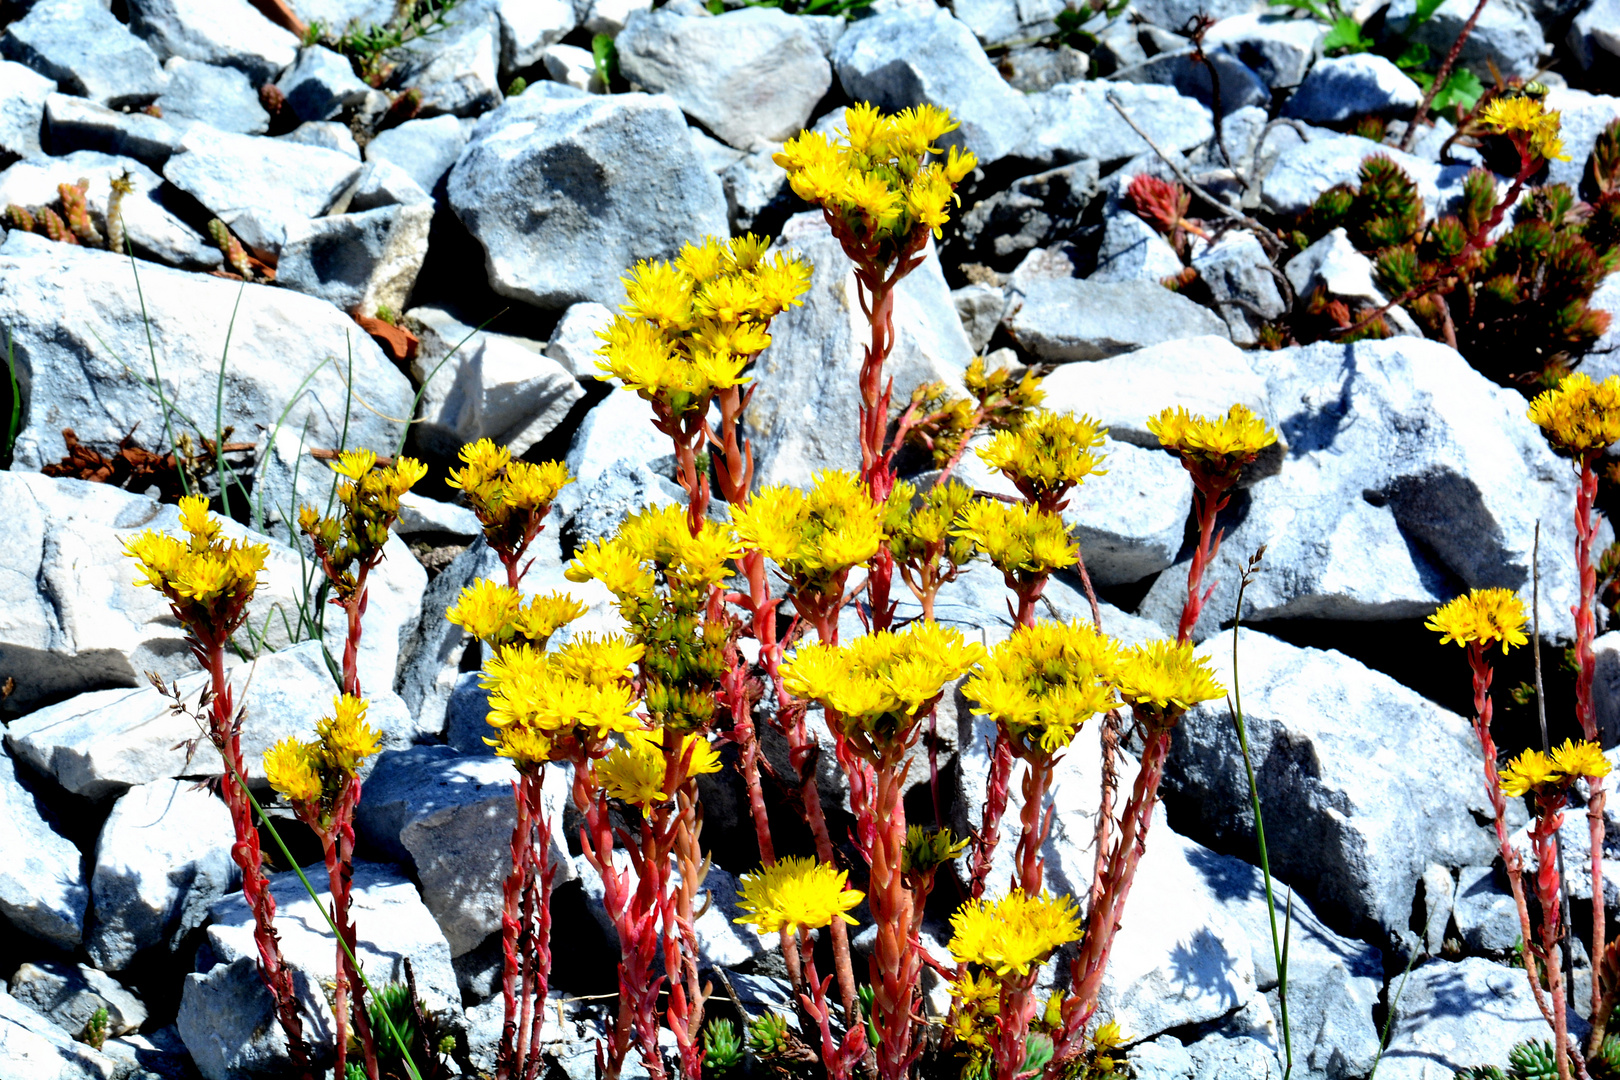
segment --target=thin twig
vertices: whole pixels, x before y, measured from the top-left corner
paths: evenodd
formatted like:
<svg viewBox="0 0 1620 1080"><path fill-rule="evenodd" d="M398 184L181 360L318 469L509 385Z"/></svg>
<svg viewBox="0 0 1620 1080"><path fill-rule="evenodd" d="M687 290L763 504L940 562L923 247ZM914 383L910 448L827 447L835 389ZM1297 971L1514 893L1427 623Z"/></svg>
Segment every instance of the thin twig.
<svg viewBox="0 0 1620 1080"><path fill-rule="evenodd" d="M1426 117L1433 100L1448 80L1464 44L1472 32L1489 0L1478 0L1477 5L1454 41L1446 57L1422 98L1416 112L1398 147L1404 152L1409 152L1415 140L1417 130Z"/></svg>

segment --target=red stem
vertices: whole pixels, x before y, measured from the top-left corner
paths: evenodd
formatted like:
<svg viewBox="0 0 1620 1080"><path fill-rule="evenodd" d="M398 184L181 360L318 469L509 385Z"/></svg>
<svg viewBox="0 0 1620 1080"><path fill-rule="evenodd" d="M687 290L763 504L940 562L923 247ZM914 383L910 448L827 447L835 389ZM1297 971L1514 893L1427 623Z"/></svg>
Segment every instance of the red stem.
<svg viewBox="0 0 1620 1080"><path fill-rule="evenodd" d="M1577 661L1576 704L1577 717L1585 740L1596 742L1599 736L1592 697L1595 668L1594 656L1596 576L1593 553L1598 524L1594 508L1598 489L1598 478L1591 456L1580 458L1575 516L1576 536L1576 557L1579 575L1579 604L1574 611ZM1605 950L1606 918L1602 865L1606 825L1604 810L1606 799L1602 778L1589 778L1590 789L1587 810L1591 850L1590 865L1593 900L1591 952L1594 968L1601 962ZM1592 989L1592 1016L1600 1016L1603 997L1601 979L1594 978Z"/></svg>
<svg viewBox="0 0 1620 1080"><path fill-rule="evenodd" d="M1566 997L1562 985L1561 950L1559 940L1561 885L1558 869L1557 836L1563 818L1558 809L1564 798L1560 790L1556 795L1539 797L1537 819L1530 835L1537 857L1536 887L1542 912L1541 957L1549 985L1548 992L1553 1008L1556 1064L1560 1080L1569 1080L1570 1072Z"/></svg>
<svg viewBox="0 0 1620 1080"><path fill-rule="evenodd" d="M1178 642L1188 642L1214 587L1214 582L1204 588L1203 581L1205 574L1219 552L1222 536L1215 528L1217 516L1229 501L1222 488L1198 482L1195 497L1199 526L1199 541L1188 571L1188 594L1178 628Z"/></svg>
<svg viewBox="0 0 1620 1080"><path fill-rule="evenodd" d="M869 898L876 934L870 958L870 978L874 993L873 1018L881 1038L875 1049L880 1080L904 1080L921 1048L913 1038L913 1004L921 966L920 949L913 928L913 899L901 873L907 821L902 800L905 766L902 758L883 762L876 769L876 798L872 810L873 832Z"/></svg>
<svg viewBox="0 0 1620 1080"><path fill-rule="evenodd" d="M1052 780L1052 763L1043 755L1026 758L1027 769L1022 782L1021 831L1016 851L1017 885L1027 896L1035 897L1043 890L1044 862L1041 852L1050 830L1053 819L1053 808L1044 805Z"/></svg>
<svg viewBox="0 0 1620 1080"><path fill-rule="evenodd" d="M986 798L979 835L974 846L974 858L971 870L970 892L973 900L983 896L995 849L999 844L1000 824L1006 808L1014 758L1010 746L998 724L990 751L991 764L987 782Z"/></svg>
<svg viewBox="0 0 1620 1080"><path fill-rule="evenodd" d="M1025 976L1011 975L1002 977L999 1012L997 1018L997 1044L995 1056L995 1080L1017 1080L1026 1057L1027 1034L1036 1012L1036 1002L1033 990L1040 970L1038 965L1031 965L1031 969Z"/></svg>

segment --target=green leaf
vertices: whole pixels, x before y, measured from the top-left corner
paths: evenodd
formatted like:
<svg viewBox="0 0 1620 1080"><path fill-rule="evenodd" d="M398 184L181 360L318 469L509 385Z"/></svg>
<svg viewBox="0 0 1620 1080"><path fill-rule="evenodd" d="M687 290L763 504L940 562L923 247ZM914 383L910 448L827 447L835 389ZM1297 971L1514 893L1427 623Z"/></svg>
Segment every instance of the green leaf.
<svg viewBox="0 0 1620 1080"><path fill-rule="evenodd" d="M618 73L618 59L614 39L608 35L599 33L595 35L592 41L592 53L598 76L605 87L609 87Z"/></svg>
<svg viewBox="0 0 1620 1080"><path fill-rule="evenodd" d="M1340 51L1355 53L1369 52L1375 43L1364 34L1360 25L1351 16L1342 16L1333 22L1323 42L1324 53L1331 54Z"/></svg>
<svg viewBox="0 0 1620 1080"><path fill-rule="evenodd" d="M1444 0L1417 0L1415 11L1413 16L1407 27L1407 34L1427 22L1435 13L1441 5Z"/></svg>
<svg viewBox="0 0 1620 1080"><path fill-rule="evenodd" d="M1480 79L1471 71L1464 69L1457 69L1452 72L1432 102L1433 108L1440 109L1456 106L1466 110L1472 109L1484 92L1484 87Z"/></svg>
<svg viewBox="0 0 1620 1080"><path fill-rule="evenodd" d="M1426 66L1430 58L1430 52L1428 46L1421 42L1410 42L1402 53L1394 59L1397 66L1410 74L1414 70Z"/></svg>
<svg viewBox="0 0 1620 1080"><path fill-rule="evenodd" d="M1285 8L1291 11L1305 11L1320 21L1326 23L1331 23L1333 20L1326 10L1312 0L1268 0L1268 6Z"/></svg>

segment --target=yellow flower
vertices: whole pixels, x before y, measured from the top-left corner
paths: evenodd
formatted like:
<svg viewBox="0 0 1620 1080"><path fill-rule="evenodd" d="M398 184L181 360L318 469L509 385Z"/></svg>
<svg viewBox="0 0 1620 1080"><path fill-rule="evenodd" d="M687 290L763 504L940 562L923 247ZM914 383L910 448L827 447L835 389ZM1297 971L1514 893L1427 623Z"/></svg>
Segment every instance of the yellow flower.
<svg viewBox="0 0 1620 1080"><path fill-rule="evenodd" d="M1031 966L1041 963L1056 947L1080 939L1082 928L1079 913L1070 897L1054 897L1045 891L1033 898L1017 889L995 902L984 899L969 901L951 919L953 935L948 947L957 962L977 964L1002 977L1014 974L1027 975Z"/></svg>
<svg viewBox="0 0 1620 1080"><path fill-rule="evenodd" d="M1472 589L1468 595L1458 597L1439 608L1425 623L1426 628L1441 634L1442 644L1455 642L1461 646L1476 644L1487 646L1499 642L1504 652L1515 646L1526 644L1528 639L1523 630L1527 620L1522 602L1513 591L1504 588Z"/></svg>
<svg viewBox="0 0 1620 1080"><path fill-rule="evenodd" d="M791 693L820 702L838 715L835 722L862 752L882 754L907 740L925 706L938 698L946 683L966 673L986 655L981 644L966 641L959 631L927 621L912 623L901 632L879 631L837 646L814 643L802 645L782 668L783 683Z"/></svg>
<svg viewBox="0 0 1620 1080"><path fill-rule="evenodd" d="M886 266L908 245L918 246L929 231L939 237L948 218L948 206L957 201L953 190L977 165L976 157L953 146L945 162L926 160L942 152L936 142L959 125L946 111L926 104L886 116L868 102L846 108L842 136L836 143L817 132L805 131L789 140L773 158L786 171L790 187L798 196L823 208L852 259Z"/></svg>
<svg viewBox="0 0 1620 1080"><path fill-rule="evenodd" d="M638 602L652 598L656 584L655 573L662 577L678 607L701 606L707 599L709 588L726 580L731 574L730 562L741 555L742 548L728 527L707 520L695 537L689 529L684 508L670 505L641 511L623 521L614 537L591 543L581 550L564 574L571 581L599 580L621 600L621 609L630 621Z"/></svg>
<svg viewBox="0 0 1620 1080"><path fill-rule="evenodd" d="M1007 503L981 498L965 506L956 519L953 534L971 541L1004 574L1028 580L1077 564L1080 552L1059 515L1042 512L1030 503Z"/></svg>
<svg viewBox="0 0 1620 1080"><path fill-rule="evenodd" d="M826 927L836 918L852 925L857 921L847 913L861 902L865 893L846 888L848 873L813 859L788 856L771 866L742 875L738 906L749 914L733 922L754 926L763 933Z"/></svg>
<svg viewBox="0 0 1620 1080"><path fill-rule="evenodd" d="M620 638L603 642L587 639L549 656L526 643L501 646L485 665L480 685L490 691L488 721L496 729L523 728L557 737L599 742L613 733L635 730L641 725L633 714L637 701L624 664L619 661L640 656L639 646L625 649Z"/></svg>
<svg viewBox="0 0 1620 1080"><path fill-rule="evenodd" d="M1511 797L1520 797L1529 792L1557 788L1565 784L1568 778L1552 757L1533 749L1527 749L1499 773L1502 792Z"/></svg>
<svg viewBox="0 0 1620 1080"><path fill-rule="evenodd" d="M1543 100L1528 95L1506 94L1493 98L1480 112L1478 118L1480 124L1498 134L1506 135L1541 159L1568 161L1560 136L1561 123L1559 112L1546 110Z"/></svg>
<svg viewBox="0 0 1620 1080"><path fill-rule="evenodd" d="M854 566L864 565L879 549L882 539L883 508L873 503L868 490L855 474L845 471L826 470L817 474L810 493L784 486L765 487L747 503L733 508L732 521L742 545L761 551L801 587L825 587Z"/></svg>
<svg viewBox="0 0 1620 1080"><path fill-rule="evenodd" d="M361 449L350 451L343 451L336 460L329 463L331 470L356 481L370 471L377 461L376 454L369 450Z"/></svg>
<svg viewBox="0 0 1620 1080"><path fill-rule="evenodd" d="M317 720L316 728L323 763L346 774L354 775L360 762L377 751L382 733L366 724L367 700L343 693L335 699L333 715Z"/></svg>
<svg viewBox="0 0 1620 1080"><path fill-rule="evenodd" d="M221 523L207 512L207 500L200 496L183 497L179 507L181 528L187 533L187 540L148 530L124 540L124 552L140 565L134 585L151 587L164 595L188 633L223 642L241 625L269 552L268 545L221 540Z"/></svg>
<svg viewBox="0 0 1620 1080"><path fill-rule="evenodd" d="M291 737L285 737L265 752L263 760L266 777L272 788L293 802L312 802L322 795L322 780L318 769L316 744L301 742Z"/></svg>
<svg viewBox="0 0 1620 1080"><path fill-rule="evenodd" d="M598 368L650 402L666 420L705 409L714 392L746 382L744 371L755 355L769 345L768 323L776 314L800 301L809 284L809 267L780 253L772 262L764 259L767 240L750 235L728 241L710 237L695 245L687 244L674 262L641 262L624 278L627 300L612 323L599 333L603 341Z"/></svg>
<svg viewBox="0 0 1620 1080"><path fill-rule="evenodd" d="M664 728L627 731L625 745L617 747L594 766L595 779L610 797L645 808L666 801L666 765ZM689 778L719 771L721 767L719 755L705 738L695 733L682 737L679 754L689 762L684 775Z"/></svg>
<svg viewBox="0 0 1620 1080"><path fill-rule="evenodd" d="M1553 445L1578 457L1586 458L1601 452L1620 439L1620 376L1611 376L1596 384L1585 374L1577 373L1564 377L1557 387L1542 393L1532 400L1528 412L1529 418L1542 429Z"/></svg>
<svg viewBox="0 0 1620 1080"><path fill-rule="evenodd" d="M1105 455L1091 452L1104 445L1106 430L1090 417L1036 409L1015 429L998 432L990 443L976 451L982 460L1014 482L1026 498L1035 499L1051 492L1060 493L1094 475L1106 474L1100 466Z"/></svg>
<svg viewBox="0 0 1620 1080"><path fill-rule="evenodd" d="M1180 714L1199 702L1223 697L1225 690L1215 679L1207 658L1196 655L1192 643L1158 640L1134 647L1121 654L1114 675L1114 682L1122 697L1140 710L1144 708L1164 714Z"/></svg>
<svg viewBox="0 0 1620 1080"><path fill-rule="evenodd" d="M518 591L509 586L486 579L481 579L466 587L446 614L447 621L462 627L471 635L492 644L501 644L518 636L542 646L556 630L584 614L588 608L562 591L533 596L526 602Z"/></svg>
<svg viewBox="0 0 1620 1080"><path fill-rule="evenodd" d="M1207 467L1221 468L1248 463L1262 450L1276 442L1276 432L1244 405L1235 403L1225 416L1212 419L1201 415L1191 415L1183 405L1167 408L1149 419L1147 426L1164 448L1178 454L1186 461L1195 461Z"/></svg>
<svg viewBox="0 0 1620 1080"><path fill-rule="evenodd" d="M1067 746L1086 719L1119 704L1108 681L1118 662L1118 644L1086 622L1067 624L1043 621L1031 626L1018 626L1007 640L995 647L986 661L962 686L963 695L976 704L973 712L988 715L1006 727L1016 752L1053 754Z"/></svg>
<svg viewBox="0 0 1620 1080"><path fill-rule="evenodd" d="M1551 758L1558 771L1572 777L1600 778L1609 775L1612 767L1597 742L1567 740L1562 746L1553 749Z"/></svg>
<svg viewBox="0 0 1620 1080"><path fill-rule="evenodd" d="M511 555L528 543L538 531L542 520L562 488L573 481L564 464L556 461L534 463L512 459L508 448L496 446L490 439L481 439L474 443L463 445L459 455L465 467L449 470L448 485L462 490L481 523L486 541L496 551Z"/></svg>

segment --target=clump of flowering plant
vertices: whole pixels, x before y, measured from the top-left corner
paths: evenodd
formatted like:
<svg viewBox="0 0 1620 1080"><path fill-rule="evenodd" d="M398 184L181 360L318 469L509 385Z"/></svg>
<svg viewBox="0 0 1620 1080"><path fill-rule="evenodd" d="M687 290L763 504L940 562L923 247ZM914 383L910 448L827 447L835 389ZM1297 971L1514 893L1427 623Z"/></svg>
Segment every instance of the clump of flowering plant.
<svg viewBox="0 0 1620 1080"><path fill-rule="evenodd" d="M561 462L534 463L513 459L508 448L496 446L491 440L482 439L462 447L459 455L464 467L450 470L448 485L461 490L480 521L485 542L496 552L507 572L507 584L515 589L527 569L522 557L544 526L544 521L562 488L573 481Z"/></svg>

